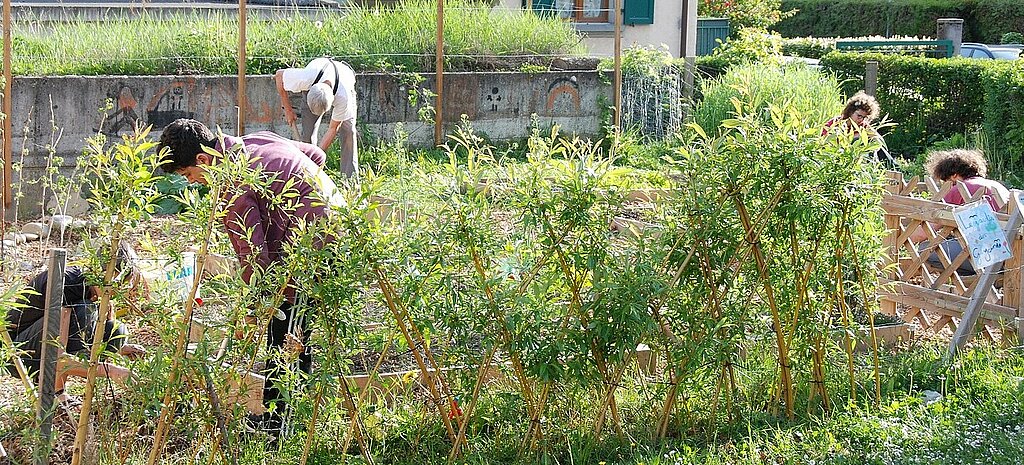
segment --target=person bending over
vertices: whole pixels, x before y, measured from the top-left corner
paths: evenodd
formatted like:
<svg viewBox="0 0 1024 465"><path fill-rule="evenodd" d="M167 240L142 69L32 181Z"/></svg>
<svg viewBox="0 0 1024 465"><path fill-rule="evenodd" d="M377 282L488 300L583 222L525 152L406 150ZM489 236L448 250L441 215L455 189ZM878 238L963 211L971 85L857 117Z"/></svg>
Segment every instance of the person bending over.
<svg viewBox="0 0 1024 465"><path fill-rule="evenodd" d="M934 178L943 182L954 181L953 188L942 198L943 202L953 205L964 205L965 200L957 184L963 184L972 198L981 190L985 199L994 211L1000 211L1000 203L1005 204L1009 199L1010 193L1001 183L987 178L987 163L982 152L978 150L955 149L946 151L938 151L930 153L924 166L927 172ZM956 238L948 238L940 244L952 261L962 252L962 246ZM912 242L919 243L930 238L924 227L920 227L911 236ZM957 269L961 275L972 275L976 272L968 259ZM941 267L937 253L932 252L928 259L928 263Z"/></svg>
<svg viewBox="0 0 1024 465"><path fill-rule="evenodd" d="M278 70L274 76L275 82L288 123L294 127L297 118L289 99L289 92L297 93L306 92L307 105L303 110L303 126L302 141L309 142L326 151L337 136L339 139L339 146L341 154L341 172L347 176L358 176L358 160L356 130L356 111L355 74L351 68L344 63L327 58L316 58L303 68L288 68ZM326 132L321 140L317 140L320 120L327 111L331 111L329 124Z"/></svg>
<svg viewBox="0 0 1024 465"><path fill-rule="evenodd" d="M321 171L326 159L324 151L311 144L286 139L274 133L265 131L240 137L224 136L222 142L201 122L189 119L179 119L167 126L161 136L159 150L164 151L162 170L182 175L192 182L208 184L207 168L219 162L202 149L207 146L223 154L230 148L241 148L251 157L250 168L261 172L263 179L269 180L269 187L257 189L244 186L241 194L231 198L223 224L242 266L242 278L250 285L258 284L259 270L266 270L272 264L283 263L285 250L300 224L314 222L330 213L323 196L329 192L336 192L336 185ZM269 411L262 419L262 427L275 437L280 434L281 423L280 408L271 408L281 397L279 379L282 373L274 355L282 350L286 340L302 340L298 369L307 374L311 371L312 353L308 341L310 334L300 311L306 302L305 296L297 296L293 288L288 285L285 297L276 315L269 320L266 343L272 354L267 364L267 379L263 394L263 400Z"/></svg>
<svg viewBox="0 0 1024 465"><path fill-rule="evenodd" d="M67 378L71 376L87 377L90 348L99 319L96 302L99 297L98 283L91 282L82 268L75 266L65 268L64 278L63 307L69 311L69 325L67 342L64 348L65 355L58 360L57 376L54 388L58 401L75 401L63 391ZM17 308L7 313L6 330L29 374L38 372L43 338L44 309L48 282L48 271L44 270L30 280L29 287L33 292L20 295ZM111 316L103 319L103 350L105 354L117 353L131 358L145 354L145 349L138 345L125 343L128 335L124 327ZM130 247L123 245L119 249L116 264L120 278L129 280L133 287L137 286L141 279L136 268L136 255ZM123 384L131 375L130 370L108 361L101 361L98 366L98 374ZM13 364L5 366L12 376L19 376Z"/></svg>

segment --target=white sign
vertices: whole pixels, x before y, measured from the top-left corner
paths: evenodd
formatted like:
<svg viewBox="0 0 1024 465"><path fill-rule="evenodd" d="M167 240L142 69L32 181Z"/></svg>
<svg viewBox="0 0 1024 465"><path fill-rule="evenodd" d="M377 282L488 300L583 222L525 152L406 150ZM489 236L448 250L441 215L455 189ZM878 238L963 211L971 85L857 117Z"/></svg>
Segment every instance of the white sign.
<svg viewBox="0 0 1024 465"><path fill-rule="evenodd" d="M1001 229L989 203L983 200L969 204L954 209L953 216L969 248L975 270L980 271L984 268L1013 257L1005 238L1005 232Z"/></svg>

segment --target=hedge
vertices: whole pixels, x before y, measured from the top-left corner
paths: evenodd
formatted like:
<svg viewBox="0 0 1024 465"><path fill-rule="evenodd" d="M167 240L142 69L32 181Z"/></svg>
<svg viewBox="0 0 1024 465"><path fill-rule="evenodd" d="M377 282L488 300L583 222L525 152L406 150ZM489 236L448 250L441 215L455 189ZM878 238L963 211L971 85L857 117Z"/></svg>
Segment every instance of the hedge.
<svg viewBox="0 0 1024 465"><path fill-rule="evenodd" d="M1019 63L958 58L938 59L871 53L831 52L821 60L821 66L835 74L842 84L844 94L850 95L863 88L863 77L866 61L874 60L879 62L877 98L885 114L897 125L885 137L892 152L909 158L924 152L931 144L981 128L986 136L986 150L1019 158L1024 152L1024 67Z"/></svg>
<svg viewBox="0 0 1024 465"><path fill-rule="evenodd" d="M940 18L964 18L964 41L991 43L999 43L1001 36L1008 32L1024 32L1024 0L845 0L840 2L833 0L783 0L782 11L798 10L796 14L779 22L772 28L785 37L856 37L868 35L893 35L934 37L936 33L936 20Z"/></svg>

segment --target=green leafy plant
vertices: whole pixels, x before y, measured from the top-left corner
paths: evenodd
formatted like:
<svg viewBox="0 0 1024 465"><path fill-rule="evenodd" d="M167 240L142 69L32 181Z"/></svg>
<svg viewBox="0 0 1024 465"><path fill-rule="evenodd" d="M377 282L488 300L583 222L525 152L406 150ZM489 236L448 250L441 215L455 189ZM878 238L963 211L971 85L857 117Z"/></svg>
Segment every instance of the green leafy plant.
<svg viewBox="0 0 1024 465"><path fill-rule="evenodd" d="M703 98L694 110L693 121L710 134L716 131L722 121L729 119L736 110L735 99L745 96L752 113L768 120L771 114L765 110L771 105L784 105L795 109L808 118L809 124L816 124L822 127L825 121L839 113L842 101L835 79L802 65L792 65L780 66L768 63L745 65L733 68L720 78L702 82Z"/></svg>
<svg viewBox="0 0 1024 465"><path fill-rule="evenodd" d="M724 71L732 66L746 64L764 62L779 62L782 52L780 39L763 29L755 28L745 28L739 30L736 34L714 50L710 56L702 57L698 60L698 65Z"/></svg>
<svg viewBox="0 0 1024 465"><path fill-rule="evenodd" d="M1017 32L1006 32L1000 39L1000 44L1020 44L1024 43L1024 34Z"/></svg>
<svg viewBox="0 0 1024 465"><path fill-rule="evenodd" d="M18 75L96 75L233 74L236 70L238 34L237 15L196 13L159 18L143 14L142 18L105 21L102 29L87 21L59 22L40 27L32 22L16 25L13 72ZM434 69L436 5L422 0L404 0L392 5L357 7L342 12L327 10L313 14L279 13L268 19L250 18L247 23L247 71L252 74L272 74L279 68L303 66L315 57L328 56L347 61L357 70L374 70L382 59L393 65L416 71ZM449 5L446 14L445 52L449 69L472 69L477 66L494 67L494 56L528 55L545 56L573 55L582 53L579 34L567 23L559 19L514 10L492 9L490 5L471 1L459 1Z"/></svg>
<svg viewBox="0 0 1024 465"><path fill-rule="evenodd" d="M698 15L702 17L713 17L728 18L730 22L730 29L735 30L748 27L764 29L770 28L781 20L792 15L795 11L781 11L782 1L778 0L759 1L751 0L700 0L698 4Z"/></svg>

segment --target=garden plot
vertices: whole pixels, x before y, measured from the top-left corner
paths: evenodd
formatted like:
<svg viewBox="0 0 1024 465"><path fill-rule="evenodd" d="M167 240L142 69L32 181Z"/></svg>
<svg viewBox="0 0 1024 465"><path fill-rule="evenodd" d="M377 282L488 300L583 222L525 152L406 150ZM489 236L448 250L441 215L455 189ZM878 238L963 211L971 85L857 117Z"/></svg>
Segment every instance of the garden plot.
<svg viewBox="0 0 1024 465"><path fill-rule="evenodd" d="M230 404L229 374L258 369L265 356L261 332L291 282L310 299L314 376L304 379L292 369L284 378L293 427L307 432L284 438L297 463L308 450L390 455L413 437L438 457L483 452L499 436L513 453L538 458L579 434L599 442L644 437L657 444L699 429L759 416L801 418L804 412L830 412L853 401L868 407L886 404L882 380L887 354L872 349L865 358L854 350L851 296L874 296L874 271L882 256L881 172L863 160L857 141L823 140L792 112L778 112L769 122L759 117L766 112L739 104L731 130L695 136L686 154L667 159L663 179L686 179L667 192L638 194L619 182L625 174L597 145L556 136L531 138L524 160L499 162L482 141L450 147L448 161L390 178L369 179L345 192L346 208L296 234L284 261L251 287L230 276L212 277L202 286L205 305L151 309L155 356L133 366L140 374L135 390L101 406L98 422L145 435L99 431L109 448L130 455L213 456L206 451L241 452L233 434L241 429L244 407ZM125 156L117 165L96 157L97 170L124 184L108 184L97 215L96 241L145 239L148 178L136 175L148 153L130 140L113 149ZM185 231L171 237L189 237L201 269L219 243L214 233L221 206L208 198L199 198L181 218ZM223 164L211 173L211 192L231 188L244 173ZM610 226L620 217L653 225L625 235ZM400 373L395 387L360 389L386 373ZM182 320L208 323L190 347ZM255 308L259 324L240 327L238 310ZM837 325L848 335L838 345L830 337ZM870 297L861 304L870 315L876 305ZM384 402L369 393L387 388Z"/></svg>

